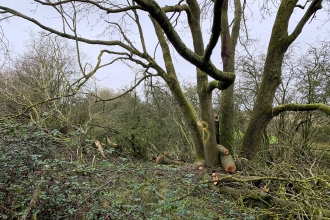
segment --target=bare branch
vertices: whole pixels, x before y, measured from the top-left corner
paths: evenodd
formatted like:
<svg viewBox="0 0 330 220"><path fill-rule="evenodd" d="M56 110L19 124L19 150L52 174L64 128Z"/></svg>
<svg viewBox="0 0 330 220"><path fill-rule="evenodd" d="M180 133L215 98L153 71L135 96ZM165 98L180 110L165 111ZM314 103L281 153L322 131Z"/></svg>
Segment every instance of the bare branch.
<svg viewBox="0 0 330 220"><path fill-rule="evenodd" d="M290 104L286 104L278 106L273 108L272 115L274 117L278 115L283 112L288 111L311 111L320 110L324 112L329 115L330 115L330 106L327 105L322 103L306 104L296 104L292 103Z"/></svg>
<svg viewBox="0 0 330 220"><path fill-rule="evenodd" d="M205 50L204 59L207 62L209 62L211 54L217 43L221 32L221 23L220 21L221 19L223 0L216 0L214 4L213 18L213 22L212 27L211 34L208 45L207 46Z"/></svg>
<svg viewBox="0 0 330 220"><path fill-rule="evenodd" d="M306 6L308 2L312 1L311 0L307 0L304 5L297 4L296 7L303 9L305 9Z"/></svg>
<svg viewBox="0 0 330 220"><path fill-rule="evenodd" d="M323 0L313 0L313 1L295 28L288 38L288 42L291 43L298 37L301 32L303 28L307 22L318 10L322 8L322 4Z"/></svg>
<svg viewBox="0 0 330 220"><path fill-rule="evenodd" d="M214 81L209 81L211 82L207 83L205 90L209 93L210 93L215 89L223 90L227 89L230 85L221 81L216 80L212 80Z"/></svg>
<svg viewBox="0 0 330 220"><path fill-rule="evenodd" d="M149 74L143 77L133 86L129 89L123 93L115 97L108 99L103 99L98 96L97 96L93 94L89 94L97 98L97 99L99 99L94 102L107 101L111 101L119 98L126 95L127 94L131 92L142 82L146 79L150 77L161 76L157 74Z"/></svg>
<svg viewBox="0 0 330 220"><path fill-rule="evenodd" d="M2 118L0 118L0 121L4 121L6 119L12 118L16 118L21 116L29 110L39 105L56 100L66 97L70 97L75 95L77 93L75 92L70 94L58 96L53 98L51 98L38 102L32 104L23 109L21 112L15 115L9 115Z"/></svg>
<svg viewBox="0 0 330 220"><path fill-rule="evenodd" d="M161 9L165 12L175 12L188 11L189 9L188 5L184 4L185 5L179 5L180 3L179 4L172 6L166 6Z"/></svg>
<svg viewBox="0 0 330 220"><path fill-rule="evenodd" d="M136 9L133 9L133 12L135 16L135 21L137 25L139 31L140 39L142 45L143 51L146 54L147 53L146 46L144 38L143 32L139 18L139 16ZM134 2L133 0L133 4L135 4Z"/></svg>
<svg viewBox="0 0 330 220"><path fill-rule="evenodd" d="M43 5L53 6L62 5L67 3L74 2L86 3L91 4L102 10L106 11L108 13L118 13L132 10L133 9L137 9L144 10L141 6L137 5L129 6L121 8L116 9L112 9L103 6L96 1L90 0L68 0L53 2L53 3L49 1L45 2L40 0L35 0L35 2L37 2Z"/></svg>
<svg viewBox="0 0 330 220"><path fill-rule="evenodd" d="M95 74L97 70L101 68L101 59L104 53L108 51L105 50L101 50L99 54L97 60L98 58L98 61L96 65L92 71L89 72L91 73L86 74L81 78L77 80L70 86L73 87L73 85L77 84L76 88L74 89L74 93L77 93L84 84ZM81 82L79 81L84 80Z"/></svg>
<svg viewBox="0 0 330 220"><path fill-rule="evenodd" d="M136 51L138 51L134 46L130 40L128 38L124 32L124 31L118 23L106 21L104 21L116 27L117 28L124 39L129 45L129 46L135 50Z"/></svg>
<svg viewBox="0 0 330 220"><path fill-rule="evenodd" d="M151 19L153 23L155 31L159 41L160 46L161 46L163 57L165 64L166 70L168 75L170 75L176 78L176 75L172 60L170 50L166 41L165 37L159 24L153 19Z"/></svg>
<svg viewBox="0 0 330 220"><path fill-rule="evenodd" d="M7 12L12 14L15 16L20 17L33 23L37 25L41 28L52 33L57 35L68 39L75 40L89 44L93 44L111 46L118 46L134 54L138 55L142 57L144 55L143 54L118 40L113 41L95 40L79 37L65 33L61 32L49 27L42 24L38 21L19 12L7 7L0 6L0 9L7 11Z"/></svg>

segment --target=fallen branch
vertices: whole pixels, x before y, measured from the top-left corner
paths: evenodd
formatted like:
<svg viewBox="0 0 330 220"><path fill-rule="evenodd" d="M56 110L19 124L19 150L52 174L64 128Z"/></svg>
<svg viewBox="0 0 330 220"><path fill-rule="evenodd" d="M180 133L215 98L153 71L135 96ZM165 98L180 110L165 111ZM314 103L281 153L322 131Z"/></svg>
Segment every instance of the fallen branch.
<svg viewBox="0 0 330 220"><path fill-rule="evenodd" d="M214 173L211 178L208 174L203 174L203 183L207 184L209 188L215 191L224 195L228 195L235 199L249 199L262 202L263 203L270 207L278 206L283 208L293 210L294 214L299 214L299 210L304 210L305 214L318 220L320 216L323 217L330 218L330 210L319 207L311 207L308 203L308 201L304 202L291 201L287 199L278 198L272 194L266 192L259 188L252 189L242 188L235 188L227 186L217 186L213 183L226 182L237 182L244 183L253 181L268 180L275 180L291 182L295 182L304 183L316 180L322 178L329 179L329 176L325 175L316 176L308 178L302 180L294 179L288 179L277 177L260 177L252 176L248 177L228 175ZM217 177L217 181L214 177L215 174Z"/></svg>
<svg viewBox="0 0 330 220"><path fill-rule="evenodd" d="M263 179L259 179L262 177L256 176L247 176L235 175L231 175L220 173L212 173L212 176L216 175L218 177L217 182L218 183L229 183L238 182L242 183L249 182L261 181Z"/></svg>
<svg viewBox="0 0 330 220"><path fill-rule="evenodd" d="M293 210L294 214L298 214L299 210L303 210L309 216L313 217L313 219L319 219L317 218L321 213L323 217L330 218L330 210L321 208L316 209L316 207L310 207L304 203L285 199L282 199L270 194L265 192L258 188L254 190L242 188L242 189L235 188L227 186L222 186L218 187L218 193L230 195L233 199L250 199L262 202L263 203L270 207L278 206L286 209L287 210ZM313 213L317 210L318 212L317 214Z"/></svg>
<svg viewBox="0 0 330 220"><path fill-rule="evenodd" d="M305 183L313 181L315 181L323 179L328 179L329 182L330 180L330 176L326 175L320 175L307 178L303 179L289 179L280 177L270 176L262 176L264 177L256 176L246 176L236 175L216 174L219 175L219 179L217 181L218 183L223 182L239 182L243 183L257 181L268 180L272 180L283 181L293 183ZM210 182L214 182L214 180L210 180ZM205 180L206 182L202 182L204 183L206 183L208 182Z"/></svg>
<svg viewBox="0 0 330 220"><path fill-rule="evenodd" d="M119 148L120 148L120 145L117 143L112 142L107 136L106 139L107 143L110 147Z"/></svg>

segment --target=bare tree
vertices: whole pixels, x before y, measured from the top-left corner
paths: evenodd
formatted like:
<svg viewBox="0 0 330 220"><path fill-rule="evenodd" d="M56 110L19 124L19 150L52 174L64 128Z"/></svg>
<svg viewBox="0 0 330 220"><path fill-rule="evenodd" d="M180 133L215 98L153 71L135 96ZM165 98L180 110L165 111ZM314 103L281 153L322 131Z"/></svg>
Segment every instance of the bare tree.
<svg viewBox="0 0 330 220"><path fill-rule="evenodd" d="M39 124L45 125L48 127L59 128L69 123L75 123L72 119L72 109L79 98L76 91L72 90L72 84L79 79L79 69L72 55L75 54L74 47L68 43L65 39L55 36L47 36L43 34L30 33L31 38L25 44L26 49L19 54L15 59L13 55L10 67L5 70L0 90L1 98L3 104L1 113L2 117L17 117L22 116L31 120ZM46 103L52 99L53 103ZM76 96L73 100L74 94Z"/></svg>

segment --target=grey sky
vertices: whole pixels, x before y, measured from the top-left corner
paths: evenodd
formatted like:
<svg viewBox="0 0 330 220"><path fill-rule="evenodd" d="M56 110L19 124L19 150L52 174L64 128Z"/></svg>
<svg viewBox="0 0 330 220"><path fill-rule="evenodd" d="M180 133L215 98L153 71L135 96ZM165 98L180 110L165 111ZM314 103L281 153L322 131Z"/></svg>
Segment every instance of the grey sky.
<svg viewBox="0 0 330 220"><path fill-rule="evenodd" d="M1 0L1 5L12 8L37 20L57 30L62 30L62 22L58 15L52 8L34 4L30 4L30 0ZM1 22L1 25L4 30L5 34L10 43L10 49L17 52L22 51L24 43L28 38L30 29L36 31L40 30L36 25L19 18L11 18L9 22ZM106 69L100 71L95 75L98 80L98 85L105 86L116 89L125 85L129 85L134 77L132 71L119 62ZM267 18L267 21L261 22L258 6L254 6L250 12L253 12L254 18L249 20L248 23L250 30L250 37L259 39L260 40L255 50L261 50L266 51L267 47L267 43L271 32L272 22L275 18L275 14ZM314 21L310 24L307 24L297 42L311 43L317 39L326 39L329 34L329 26L319 21ZM193 66L178 56L175 56L176 68L181 80L187 80L194 82L195 75ZM154 48L157 43L153 28L146 14L141 14L141 20L143 27L149 53L153 54ZM78 26L78 31L83 37L96 39L96 35L100 33L104 30L105 24L102 20L98 25L87 27L87 19ZM81 44L81 48L88 56L90 61L95 64L98 53L103 47L92 45ZM219 44L213 54L212 59L217 66L221 69ZM204 22L203 27L205 31L204 37L206 45L208 38L207 30L210 28L208 23ZM185 42L191 47L191 41L188 33L181 32ZM98 14L94 14L89 17L90 24L93 24L98 18ZM298 21L301 16L298 11L295 18L291 24L293 28L294 22ZM158 1L161 2L166 2L167 6L178 2L172 0L170 1ZM110 15L114 22L119 20L118 15ZM160 63L162 63L161 55L159 52L157 56ZM109 39L109 36L102 36L103 39ZM132 32L137 33L136 29L132 28ZM137 45L140 45L136 37ZM320 12L317 16L321 16Z"/></svg>

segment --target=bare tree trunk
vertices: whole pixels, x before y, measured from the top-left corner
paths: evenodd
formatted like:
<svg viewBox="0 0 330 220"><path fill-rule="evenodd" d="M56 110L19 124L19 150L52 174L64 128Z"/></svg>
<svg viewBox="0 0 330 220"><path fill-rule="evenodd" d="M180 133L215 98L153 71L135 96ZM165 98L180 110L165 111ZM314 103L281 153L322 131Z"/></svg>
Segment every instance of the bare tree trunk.
<svg viewBox="0 0 330 220"><path fill-rule="evenodd" d="M220 157L219 152L216 147L217 146L216 139L215 129L214 118L214 114L212 106L212 93L208 93L205 91L199 94L200 96L200 103L201 113L202 125L203 133L204 147L205 161L206 165L211 166L216 166L220 164Z"/></svg>
<svg viewBox="0 0 330 220"><path fill-rule="evenodd" d="M208 75L198 68L196 68L197 76L197 86L200 105L201 119L200 126L202 130L204 150L205 160L205 165L210 166L216 166L220 164L220 160L219 153L216 148L217 143L216 142L215 130L214 119L214 115L212 107L212 92L206 89L208 82ZM187 4L188 4L192 12L188 18L189 25L191 30L194 48L194 52L202 57L204 54L204 46L200 23L200 9L197 1L193 0L187 0Z"/></svg>
<svg viewBox="0 0 330 220"><path fill-rule="evenodd" d="M235 0L234 3L235 6L234 21L232 29L232 34L230 34L228 18L228 0L223 2L222 10L222 14L221 21L222 25L221 40L221 56L223 63L223 71L228 72L234 72L235 68L235 49L240 28L240 24L242 13L241 3L240 0ZM234 136L233 132L234 110L234 83L226 89L222 91L221 96L220 119L220 144L227 148L230 152L230 154L233 154L233 150Z"/></svg>

